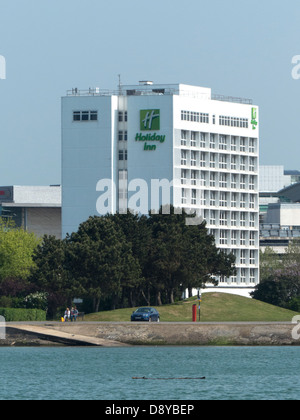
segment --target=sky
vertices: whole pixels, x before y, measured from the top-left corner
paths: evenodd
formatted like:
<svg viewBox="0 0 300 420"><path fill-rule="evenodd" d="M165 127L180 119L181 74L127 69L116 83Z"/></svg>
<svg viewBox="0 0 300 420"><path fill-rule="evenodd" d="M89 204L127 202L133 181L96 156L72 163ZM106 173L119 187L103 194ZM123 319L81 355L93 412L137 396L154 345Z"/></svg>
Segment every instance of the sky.
<svg viewBox="0 0 300 420"><path fill-rule="evenodd" d="M288 0L284 2L276 0L191 0L184 2L180 0L108 0L0 0L0 56L4 57L6 65L6 78L0 78L0 185L48 185L61 183L61 98L71 88L87 89L93 87L116 90L120 73L123 84L136 84L140 80L151 80L158 84L171 83L181 83L212 88L212 93L238 97L251 98L260 108L260 165L284 165L285 169L300 169L300 79L292 78L292 58L300 54L300 0Z"/></svg>

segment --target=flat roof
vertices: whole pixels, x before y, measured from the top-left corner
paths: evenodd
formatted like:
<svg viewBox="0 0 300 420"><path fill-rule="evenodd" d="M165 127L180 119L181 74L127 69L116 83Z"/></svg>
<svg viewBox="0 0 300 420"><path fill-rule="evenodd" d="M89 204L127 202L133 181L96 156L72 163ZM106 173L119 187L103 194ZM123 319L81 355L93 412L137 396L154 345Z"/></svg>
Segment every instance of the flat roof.
<svg viewBox="0 0 300 420"><path fill-rule="evenodd" d="M3 207L61 207L62 202L61 197L61 186L57 185L51 186L0 186L0 205Z"/></svg>

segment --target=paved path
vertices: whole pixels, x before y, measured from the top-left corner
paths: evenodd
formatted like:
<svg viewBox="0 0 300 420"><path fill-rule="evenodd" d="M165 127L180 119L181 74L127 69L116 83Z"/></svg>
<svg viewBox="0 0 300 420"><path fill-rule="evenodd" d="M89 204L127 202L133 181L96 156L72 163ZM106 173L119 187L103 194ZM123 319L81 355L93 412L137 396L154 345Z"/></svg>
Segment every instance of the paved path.
<svg viewBox="0 0 300 420"><path fill-rule="evenodd" d="M53 329L47 328L47 326L40 325L24 324L19 324L9 323L9 328L35 335L41 338L56 342L61 342L65 344L74 345L81 345L109 347L114 347L129 346L126 344L115 341L95 337L86 336L58 331Z"/></svg>

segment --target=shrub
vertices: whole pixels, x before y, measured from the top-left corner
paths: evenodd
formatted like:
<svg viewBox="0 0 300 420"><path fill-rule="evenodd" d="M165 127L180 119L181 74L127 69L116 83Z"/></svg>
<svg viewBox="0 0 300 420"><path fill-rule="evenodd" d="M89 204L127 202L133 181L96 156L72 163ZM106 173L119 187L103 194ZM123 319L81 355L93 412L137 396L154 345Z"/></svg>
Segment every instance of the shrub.
<svg viewBox="0 0 300 420"><path fill-rule="evenodd" d="M30 309L10 308L0 308L0 316L4 317L6 322L32 321L46 321L46 312L42 310L36 309Z"/></svg>

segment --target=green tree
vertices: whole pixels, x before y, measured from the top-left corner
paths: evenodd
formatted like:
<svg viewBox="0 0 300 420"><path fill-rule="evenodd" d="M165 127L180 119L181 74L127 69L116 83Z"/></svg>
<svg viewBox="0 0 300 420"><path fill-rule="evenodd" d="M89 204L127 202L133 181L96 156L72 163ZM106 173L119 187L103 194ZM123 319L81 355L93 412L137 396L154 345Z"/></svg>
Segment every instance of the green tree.
<svg viewBox="0 0 300 420"><path fill-rule="evenodd" d="M65 240L60 240L53 236L44 235L41 245L39 244L33 256L35 267L33 268L29 279L31 283L35 285L37 291L43 292L47 293L48 301L48 315L52 317L56 315L57 308L64 305L70 305L72 299L77 292L78 286L71 277L67 267L66 266L66 249L67 245Z"/></svg>
<svg viewBox="0 0 300 420"><path fill-rule="evenodd" d="M157 294L157 301L160 305L162 293L167 294L168 298L168 302L173 303L175 299L175 295L181 293L186 289L190 289L198 287L202 287L208 282L214 282L213 276L229 276L234 274L234 258L232 254L228 255L219 250L215 245L214 237L208 234L205 223L199 225L187 226L185 213L180 214L176 214L175 208L171 207L169 215L162 214L162 208L160 214L149 216L149 222L152 232L152 236L151 247L149 253L150 264L148 266L147 279L151 279L150 281Z"/></svg>
<svg viewBox="0 0 300 420"><path fill-rule="evenodd" d="M110 216L103 217L91 217L85 222L80 225L78 232L74 233L67 239L68 245L68 266L73 276L81 285L85 291L86 295L93 298L93 308L94 312L98 312L101 299L112 298L114 306L118 300L122 292L122 285L130 288L134 277L139 275L139 266L132 254L130 245L126 243L126 239L121 229Z"/></svg>
<svg viewBox="0 0 300 420"><path fill-rule="evenodd" d="M13 222L6 220L0 218L0 281L9 277L25 279L30 275L30 271L34 265L33 258L32 258L34 251L39 243L39 239L32 233L30 233L21 228L16 227Z"/></svg>

